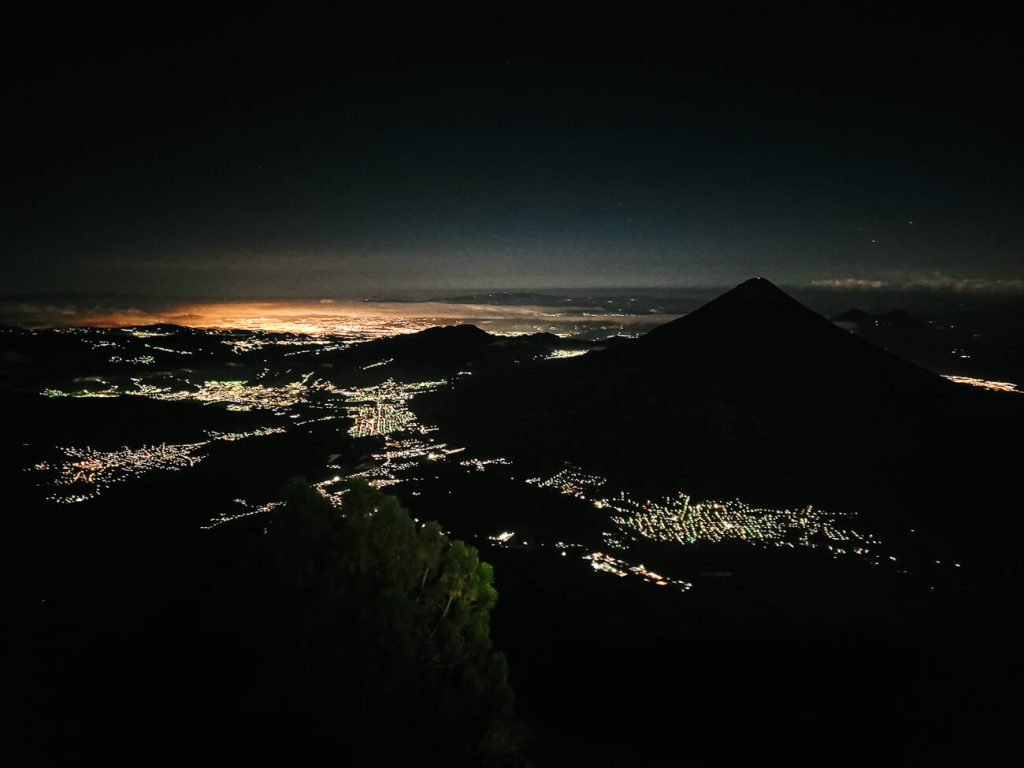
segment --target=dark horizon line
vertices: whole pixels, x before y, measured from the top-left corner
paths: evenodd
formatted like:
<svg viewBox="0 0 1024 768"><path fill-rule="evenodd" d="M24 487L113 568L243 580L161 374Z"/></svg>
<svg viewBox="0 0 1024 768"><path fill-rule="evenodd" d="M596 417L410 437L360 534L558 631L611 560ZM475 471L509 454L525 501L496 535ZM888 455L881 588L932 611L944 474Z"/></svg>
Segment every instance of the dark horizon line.
<svg viewBox="0 0 1024 768"><path fill-rule="evenodd" d="M204 294L180 294L162 295L97 291L20 292L0 293L0 302L23 301L76 301L92 299L140 300L167 303L180 302L197 303L227 301L249 302L256 301L280 302L295 301L356 301L389 303L444 302L452 299L476 296L519 296L533 294L543 295L642 292L664 293L690 291L730 290L746 281L710 283L695 285L613 285L589 287L456 287L448 289L430 289L408 288L393 289L389 294L343 294L315 293L290 295L256 294ZM848 294L871 294L888 292L962 295L966 294L993 295L991 290L969 290L947 287L893 283L880 286L837 286L806 283L796 284L769 281L784 290L791 291Z"/></svg>

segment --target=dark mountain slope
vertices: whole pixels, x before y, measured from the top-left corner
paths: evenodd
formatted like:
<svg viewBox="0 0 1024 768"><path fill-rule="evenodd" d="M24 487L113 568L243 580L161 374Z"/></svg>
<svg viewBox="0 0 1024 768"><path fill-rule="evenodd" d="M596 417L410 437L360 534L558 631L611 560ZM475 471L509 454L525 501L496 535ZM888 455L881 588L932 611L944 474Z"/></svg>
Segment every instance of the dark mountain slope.
<svg viewBox="0 0 1024 768"><path fill-rule="evenodd" d="M464 360L475 356L483 347L499 339L471 324L433 327L416 333L388 337L360 344L338 353L336 357L370 363L389 358L401 358L403 364L414 365L423 363L438 364Z"/></svg>
<svg viewBox="0 0 1024 768"><path fill-rule="evenodd" d="M940 498L948 511L956 498L975 498L979 485L1001 476L1004 454L980 457L970 446L1021 424L1021 402L970 391L879 349L805 308L766 280L756 279L744 283L691 314L653 330L641 339L576 359L555 362L497 377L479 377L416 403L423 417L441 426L447 439L509 457L542 472L570 460L644 494L683 491L699 496L744 498L756 502L826 505L859 509L926 508ZM956 479L955 487L938 483L935 478Z"/></svg>
<svg viewBox="0 0 1024 768"><path fill-rule="evenodd" d="M833 318L833 322L872 344L885 349L900 357L939 373L952 373L969 372L971 368L964 358L960 358L962 348L967 342L961 335L950 331L943 332L929 324L899 309L882 314L871 315L858 309L851 309Z"/></svg>
<svg viewBox="0 0 1024 768"><path fill-rule="evenodd" d="M856 308L852 308L832 317L832 321L840 325L855 326L873 324L873 319L870 314L862 310Z"/></svg>
<svg viewBox="0 0 1024 768"><path fill-rule="evenodd" d="M463 324L430 328L423 331L373 340L320 356L320 360L330 363L336 372L344 371L347 379L361 383L370 383L390 377L420 380L426 377L446 378L465 370L475 373L498 370L542 360L555 349L587 350L601 347L606 343L562 338L545 332L518 336L503 336L491 334L473 325Z"/></svg>

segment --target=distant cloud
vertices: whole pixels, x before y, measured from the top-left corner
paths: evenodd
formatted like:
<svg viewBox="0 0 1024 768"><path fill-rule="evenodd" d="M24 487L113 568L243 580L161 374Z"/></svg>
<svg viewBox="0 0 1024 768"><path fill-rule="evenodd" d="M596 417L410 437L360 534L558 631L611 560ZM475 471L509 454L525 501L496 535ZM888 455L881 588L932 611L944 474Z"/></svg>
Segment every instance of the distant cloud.
<svg viewBox="0 0 1024 768"><path fill-rule="evenodd" d="M1024 279L955 278L939 273L930 276L896 281L889 281L877 279L849 278L834 278L814 280L808 283L808 287L835 290L875 290L879 289L900 290L928 290L963 293L984 293L1007 294L1024 293Z"/></svg>
<svg viewBox="0 0 1024 768"><path fill-rule="evenodd" d="M42 328L84 325L99 325L94 319L116 315L122 325L157 321L154 316L136 307L124 307L114 308L95 304L79 305L73 303L63 304L24 302L6 302L0 299L0 325L10 324L30 328Z"/></svg>
<svg viewBox="0 0 1024 768"><path fill-rule="evenodd" d="M887 286L887 282L880 280L873 280L854 278L840 278L838 279L824 279L811 281L808 287L833 289L838 290L856 290L879 289Z"/></svg>
<svg viewBox="0 0 1024 768"><path fill-rule="evenodd" d="M63 316L74 316L75 310L67 306L61 306L50 304L45 305L27 304L22 303L16 307L17 311L23 314L28 315Z"/></svg>
<svg viewBox="0 0 1024 768"><path fill-rule="evenodd" d="M1024 279L953 278L938 273L930 277L907 282L906 287L969 293L1019 293L1024 292Z"/></svg>

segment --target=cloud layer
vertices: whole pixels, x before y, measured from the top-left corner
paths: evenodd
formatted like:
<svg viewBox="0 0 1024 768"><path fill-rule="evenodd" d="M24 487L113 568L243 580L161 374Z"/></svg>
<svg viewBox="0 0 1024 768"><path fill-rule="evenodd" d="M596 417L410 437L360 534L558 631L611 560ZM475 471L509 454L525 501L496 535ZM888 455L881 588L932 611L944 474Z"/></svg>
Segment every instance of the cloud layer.
<svg viewBox="0 0 1024 768"><path fill-rule="evenodd" d="M891 280L856 278L850 277L812 280L807 287L835 290L928 290L961 293L1011 294L1024 293L1024 279L955 278L938 273L928 277L899 280Z"/></svg>

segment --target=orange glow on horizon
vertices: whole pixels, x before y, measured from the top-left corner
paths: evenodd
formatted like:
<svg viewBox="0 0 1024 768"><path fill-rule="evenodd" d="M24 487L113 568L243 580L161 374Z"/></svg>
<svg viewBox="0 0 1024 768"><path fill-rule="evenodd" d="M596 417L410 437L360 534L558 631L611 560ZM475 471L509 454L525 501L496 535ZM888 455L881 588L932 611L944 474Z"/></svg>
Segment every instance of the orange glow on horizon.
<svg viewBox="0 0 1024 768"><path fill-rule="evenodd" d="M203 329L264 331L319 335L333 335L366 337L416 331L439 324L460 322L470 315L475 318L488 315L501 316L497 312L437 303L359 302L336 302L233 301L184 305L161 311L149 312L131 310L89 315L81 319L81 324L98 327L125 327L163 323Z"/></svg>
<svg viewBox="0 0 1024 768"><path fill-rule="evenodd" d="M330 335L363 339L419 331L433 326L464 323L493 323L502 321L545 324L587 321L612 321L623 324L641 321L646 323L657 322L662 316L633 316L590 314L582 316L563 313L550 307L464 304L438 302L286 301L224 301L181 305L162 310L125 309L88 313L72 319L73 325L120 328L156 324L171 324L203 329L261 331L317 335ZM665 315L663 322L673 318Z"/></svg>

